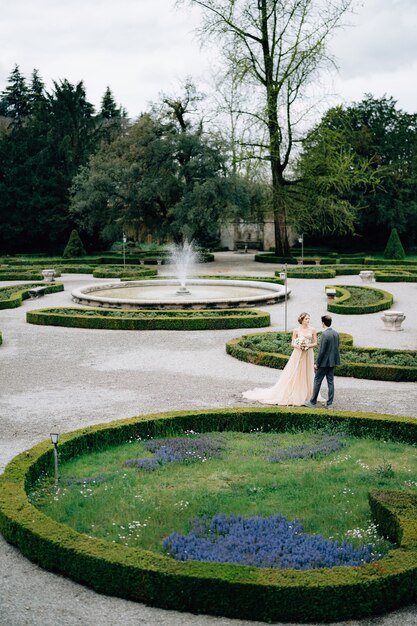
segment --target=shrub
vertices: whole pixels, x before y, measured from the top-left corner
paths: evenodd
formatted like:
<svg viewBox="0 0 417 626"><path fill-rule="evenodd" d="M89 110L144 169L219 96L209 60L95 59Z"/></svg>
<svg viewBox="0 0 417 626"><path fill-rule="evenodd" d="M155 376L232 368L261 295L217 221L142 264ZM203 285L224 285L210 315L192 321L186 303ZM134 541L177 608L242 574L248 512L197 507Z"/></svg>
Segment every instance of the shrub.
<svg viewBox="0 0 417 626"><path fill-rule="evenodd" d="M387 259L403 260L405 257L405 252L400 239L396 228L392 228L387 244L384 251L384 258Z"/></svg>
<svg viewBox="0 0 417 626"><path fill-rule="evenodd" d="M41 283L37 282L23 285L13 285L0 288L0 309L4 309L15 308L21 305L22 301L29 298L29 291L31 288L39 286L46 287L46 293L53 293L65 290L63 284L59 283L53 283L46 285L46 283Z"/></svg>
<svg viewBox="0 0 417 626"><path fill-rule="evenodd" d="M368 495L371 511L382 532L399 545L379 561L352 567L323 568L307 571L268 569L223 563L181 562L147 551L88 537L46 516L30 503L27 495L42 475L53 474L53 447L49 439L17 456L9 463L0 479L0 530L8 542L18 547L24 555L44 568L67 576L100 592L169 609L226 616L243 620L284 621L328 621L355 619L385 612L415 601L417 596L417 497L407 492L374 490ZM200 433L227 430L248 431L261 428L265 431L314 430L330 424L348 434L417 444L417 422L411 418L364 413L335 412L331 415L325 410L275 408L223 409L149 415L88 427L61 436L59 452L63 460L141 437L146 438L193 430Z"/></svg>
<svg viewBox="0 0 417 626"><path fill-rule="evenodd" d="M333 285L326 285L326 289L331 288L336 289L336 299L333 301L328 301L327 307L327 311L342 314L366 314L388 309L393 305L393 296L388 292L370 287L347 286Z"/></svg>
<svg viewBox="0 0 417 626"><path fill-rule="evenodd" d="M341 364L335 368L335 374L341 376L378 380L402 381L406 382L417 381L417 351L380 349L372 348L352 348L352 336L340 333L341 343L340 347L341 359ZM258 365L281 369L285 366L292 351L289 333L257 333L230 340L226 345L226 352L237 359Z"/></svg>
<svg viewBox="0 0 417 626"><path fill-rule="evenodd" d="M87 255L83 244L77 230L73 229L71 233L67 244L64 250L63 254L63 258L65 259L73 257L81 257Z"/></svg>
<svg viewBox="0 0 417 626"><path fill-rule="evenodd" d="M100 308L56 308L27 311L26 318L27 322L32 324L96 329L123 330L196 330L263 327L270 325L270 314L266 312L250 309L188 310L115 310Z"/></svg>

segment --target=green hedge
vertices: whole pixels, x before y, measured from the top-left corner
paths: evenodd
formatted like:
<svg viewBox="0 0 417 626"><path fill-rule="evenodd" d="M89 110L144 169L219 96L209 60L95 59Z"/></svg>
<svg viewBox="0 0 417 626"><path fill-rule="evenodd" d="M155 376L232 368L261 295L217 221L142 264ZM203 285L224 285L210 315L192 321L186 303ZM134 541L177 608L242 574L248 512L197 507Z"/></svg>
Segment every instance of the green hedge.
<svg viewBox="0 0 417 626"><path fill-rule="evenodd" d="M46 287L46 293L53 293L63 291L65 287L60 283L41 283L40 282L22 285L12 285L0 288L0 309L4 309L15 308L21 305L22 301L29 298L29 290L34 287L41 286Z"/></svg>
<svg viewBox="0 0 417 626"><path fill-rule="evenodd" d="M415 601L417 596L417 515L416 496L406 492L372 491L369 496L371 510L382 527L398 545L381 560L355 567L339 567L306 571L266 569L239 565L189 561L181 562L152 552L91 538L51 519L29 503L27 493L45 472L53 474L53 446L48 440L13 458L0 478L0 530L8 542L18 547L24 555L44 568L67 576L100 592L168 609L225 616L244 620L283 621L327 621L355 619L385 612ZM417 445L417 424L413 418L359 413L298 409L231 409L196 411L143 416L82 429L62 436L58 449L62 460L124 442L137 437L162 436L192 430L199 432L230 430L247 432L254 429L282 431L313 429L335 425L351 435L396 440Z"/></svg>
<svg viewBox="0 0 417 626"><path fill-rule="evenodd" d="M255 262L268 263L280 263L297 264L297 259L291 256L285 257L279 256L269 253L264 253L260 254L256 254L254 258Z"/></svg>
<svg viewBox="0 0 417 626"><path fill-rule="evenodd" d="M417 381L417 367L406 365L396 365L367 362L366 357L372 356L373 353L384 354L388 356L416 355L416 351L383 349L377 348L360 348L354 347L355 352L364 355L364 362L351 362L343 363L335 368L335 375L340 376L351 377L363 379L392 381L411 382ZM258 350L244 345L248 338L257 337L268 334L272 336L276 334L288 336L288 344L290 344L291 333L256 333L249 335L244 335L226 342L226 353L242 361L277 369L284 368L289 358L286 354ZM340 349L343 360L343 352L348 351L352 347L353 339L350 334L340 333L341 342Z"/></svg>
<svg viewBox="0 0 417 626"><path fill-rule="evenodd" d="M28 311L26 315L26 321L33 324L96 329L127 330L203 330L264 327L270 325L270 314L265 312L252 309L196 310L180 310L176 311L152 310L111 310L100 308L83 309L79 308L55 308Z"/></svg>
<svg viewBox="0 0 417 626"><path fill-rule="evenodd" d="M99 267L95 268L92 275L96 278L119 278L122 280L129 279L133 280L155 276L157 276L158 272L156 269L148 269L141 267L133 269L128 269L122 265L123 266L102 267L104 268Z"/></svg>
<svg viewBox="0 0 417 626"><path fill-rule="evenodd" d="M39 269L26 270L4 269L0 269L0 281L9 281L20 280L29 281L27 280L38 281L43 280L43 276Z"/></svg>
<svg viewBox="0 0 417 626"><path fill-rule="evenodd" d="M330 268L326 268L318 266L313 267L305 267L287 268L287 274L288 278L307 278L305 279L334 278L336 275L335 269ZM279 270L275 272L275 276L279 276L280 271Z"/></svg>
<svg viewBox="0 0 417 626"><path fill-rule="evenodd" d="M417 271L416 273L401 271L396 272L390 271L375 271L375 282L417 282Z"/></svg>
<svg viewBox="0 0 417 626"><path fill-rule="evenodd" d="M336 299L327 303L327 311L340 314L368 314L391 308L393 302L393 296L388 292L370 287L351 285L352 286L326 285L326 289L331 288L336 289ZM375 302L367 304L356 305L351 303L352 295L350 289L360 290L365 296L368 291L371 295L376 295L380 298Z"/></svg>

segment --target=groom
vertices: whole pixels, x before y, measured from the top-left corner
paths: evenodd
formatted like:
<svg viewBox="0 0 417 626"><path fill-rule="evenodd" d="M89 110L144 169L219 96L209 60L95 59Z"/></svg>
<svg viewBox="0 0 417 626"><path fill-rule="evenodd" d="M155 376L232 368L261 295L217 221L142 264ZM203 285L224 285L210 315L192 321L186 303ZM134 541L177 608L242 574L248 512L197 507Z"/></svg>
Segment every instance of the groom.
<svg viewBox="0 0 417 626"><path fill-rule="evenodd" d="M339 336L337 332L331 328L332 318L328 315L321 316L322 326L324 330L320 342L320 346L315 367L316 372L315 374L313 392L310 400L305 402L304 406L312 408L316 406L318 396L323 379L326 377L328 388L328 399L326 405L327 408L331 408L333 403L334 393L334 367L340 363L339 344Z"/></svg>

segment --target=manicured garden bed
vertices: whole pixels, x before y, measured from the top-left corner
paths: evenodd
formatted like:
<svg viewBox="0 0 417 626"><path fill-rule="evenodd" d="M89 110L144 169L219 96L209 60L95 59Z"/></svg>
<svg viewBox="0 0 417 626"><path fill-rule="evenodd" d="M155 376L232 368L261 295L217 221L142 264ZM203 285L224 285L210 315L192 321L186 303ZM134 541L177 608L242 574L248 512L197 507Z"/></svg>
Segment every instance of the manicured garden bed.
<svg viewBox="0 0 417 626"><path fill-rule="evenodd" d="M341 376L378 380L402 381L406 382L417 381L417 351L407 350L395 350L376 348L361 348L353 347L352 336L341 333L341 364L335 368L335 374ZM255 364L278 369L284 368L292 351L290 333L278 332L244 335L226 343L226 352L237 359ZM316 353L319 348L315 348Z"/></svg>
<svg viewBox="0 0 417 626"><path fill-rule="evenodd" d="M330 285L326 285L326 289L333 288L336 290L336 299L333 301L328 300L327 311L342 314L365 314L372 313L391 308L393 301L393 296L388 292L369 287Z"/></svg>
<svg viewBox="0 0 417 626"><path fill-rule="evenodd" d="M51 283L49 284L36 282L22 285L12 285L5 287L0 287L0 309L5 309L19 307L22 303L22 301L29 298L29 290L34 287L46 287L46 293L53 293L63 291L65 287L60 283Z"/></svg>
<svg viewBox="0 0 417 626"><path fill-rule="evenodd" d="M171 609L266 621L325 621L360 618L387 611L415 601L417 594L417 500L414 486L405 485L406 489L374 489L368 494L370 509L379 529L397 546L379 560L354 567L343 566L302 571L259 567L216 562L178 561L161 553L124 544L129 542L106 540L74 529L51 518L31 503L28 494L33 498L40 479L53 475L53 447L48 440L14 458L0 478L0 529L7 541L18 547L24 555L45 568L65 575L100 592ZM375 475L380 464L384 486L389 485L383 456L389 455L402 444L417 445L417 424L412 418L355 413L299 409L239 409L233 408L142 416L87 428L61 436L59 445L60 465L68 462L83 463L83 455L97 457L115 446L129 447L135 457L137 443L150 438L183 436L190 432L199 433L253 433L255 441L262 441L255 433L301 433L331 427L348 438L364 437L374 439L374 444L381 447L380 456L371 474ZM136 477L138 469L121 465L119 474L124 486L124 500L135 505L138 516L141 509L141 490L130 490L130 476ZM232 475L225 471L212 473L209 491L225 496L233 483L238 487L244 476L232 481ZM96 476L98 484L81 482L79 489L85 505L94 508L94 492L106 487L106 477ZM343 472L344 454L342 450L327 458L335 474ZM160 485L168 493L172 478L164 465L161 470ZM246 485L245 497L248 502L253 497L262 503L262 492L256 493L255 485ZM263 493L276 512L281 497L270 490ZM140 518L135 516L134 525L125 527L125 534L141 534ZM347 488L340 501L349 508L349 484L339 482ZM178 507L178 517L183 518L187 500L183 498ZM368 476L370 469L357 462L358 472ZM267 465L284 476L285 470L279 471L280 463ZM83 477L80 464L72 480ZM185 483L191 466L184 466L183 470ZM109 479L107 489L118 484ZM317 517L325 503L320 500ZM292 462L302 467L306 460ZM257 471L256 476L262 481L265 477ZM247 463L241 449L241 462ZM307 479L313 480L314 476L307 472ZM278 447L283 444L277 436Z"/></svg>
<svg viewBox="0 0 417 626"><path fill-rule="evenodd" d="M63 307L28 311L26 317L27 322L32 324L96 329L127 330L200 330L238 328L253 328L270 326L270 313L251 309L195 310L112 310L101 308L75 308Z"/></svg>

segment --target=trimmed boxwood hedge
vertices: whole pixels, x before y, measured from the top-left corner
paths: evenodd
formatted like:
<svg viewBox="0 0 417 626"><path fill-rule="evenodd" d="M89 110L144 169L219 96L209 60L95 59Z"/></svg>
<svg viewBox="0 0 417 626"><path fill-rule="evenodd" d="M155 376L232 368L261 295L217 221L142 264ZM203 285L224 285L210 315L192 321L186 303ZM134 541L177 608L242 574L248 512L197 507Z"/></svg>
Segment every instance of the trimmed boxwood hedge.
<svg viewBox="0 0 417 626"><path fill-rule="evenodd" d="M10 268L6 269L0 269L0 281L6 281L23 280L27 281L29 280L36 281L43 280L43 276L39 268L27 269L23 269Z"/></svg>
<svg viewBox="0 0 417 626"><path fill-rule="evenodd" d="M44 473L53 474L53 447L49 440L43 442L12 459L0 479L0 530L8 542L18 547L24 555L44 568L67 576L100 592L168 609L262 621L325 621L355 619L385 612L415 601L417 596L417 497L407 492L373 490L369 495L370 508L381 527L398 546L380 560L357 567L339 567L305 571L268 569L239 565L190 561L181 562L159 554L89 537L55 521L30 504L27 494ZM330 415L326 410L251 408L222 409L147 415L82 429L60 436L59 453L62 460L141 437L165 436L192 430L202 432L230 430L248 432L254 429L278 431L316 429L334 424L348 434L417 444L417 422L412 418L364 413L334 412Z"/></svg>
<svg viewBox="0 0 417 626"><path fill-rule="evenodd" d="M71 308L61 307L28 311L26 315L26 321L33 324L96 329L127 330L203 330L264 327L270 325L270 313L251 309L197 310L111 310L100 308Z"/></svg>
<svg viewBox="0 0 417 626"><path fill-rule="evenodd" d="M23 285L12 285L0 288L0 309L4 309L15 308L21 305L22 301L29 298L29 291L31 288L39 286L46 287L46 293L53 293L63 291L64 287L62 283L41 283L37 282Z"/></svg>
<svg viewBox="0 0 417 626"><path fill-rule="evenodd" d="M335 374L341 376L375 380L410 382L417 381L417 367L363 362L348 362L335 367ZM277 369L283 369L288 361L289 356L279 353L256 350L243 345L248 338L269 334L287 335L290 344L291 333L273 333L256 333L239 337L226 342L226 353L242 361ZM360 348L355 347L354 351L368 355L375 352L379 354L384 353L391 356L406 354L415 355L417 351L397 350L374 348ZM351 335L344 333L340 333L340 352L347 351L353 346L353 339Z"/></svg>
<svg viewBox="0 0 417 626"><path fill-rule="evenodd" d="M277 256L272 253L263 253L261 254L256 254L254 258L255 262L268 263L280 263L297 264L297 259L291 256L285 257L281 256Z"/></svg>
<svg viewBox="0 0 417 626"><path fill-rule="evenodd" d="M156 276L158 275L158 271L155 269L149 269L142 267L132 268L128 269L122 265L123 266L118 266L105 267L98 267L94 269L93 274L94 278L119 278L122 280L134 280Z"/></svg>
<svg viewBox="0 0 417 626"><path fill-rule="evenodd" d="M328 311L340 314L365 314L377 312L382 310L389 309L393 303L393 296L388 292L370 287L351 285L352 286L346 285L326 285L326 289L333 288L336 290L336 299L333 301L328 301L327 308ZM362 290L365 295L366 291L371 292L379 296L379 300L373 303L360 305L362 306L351 304L350 305L351 293L349 289Z"/></svg>

